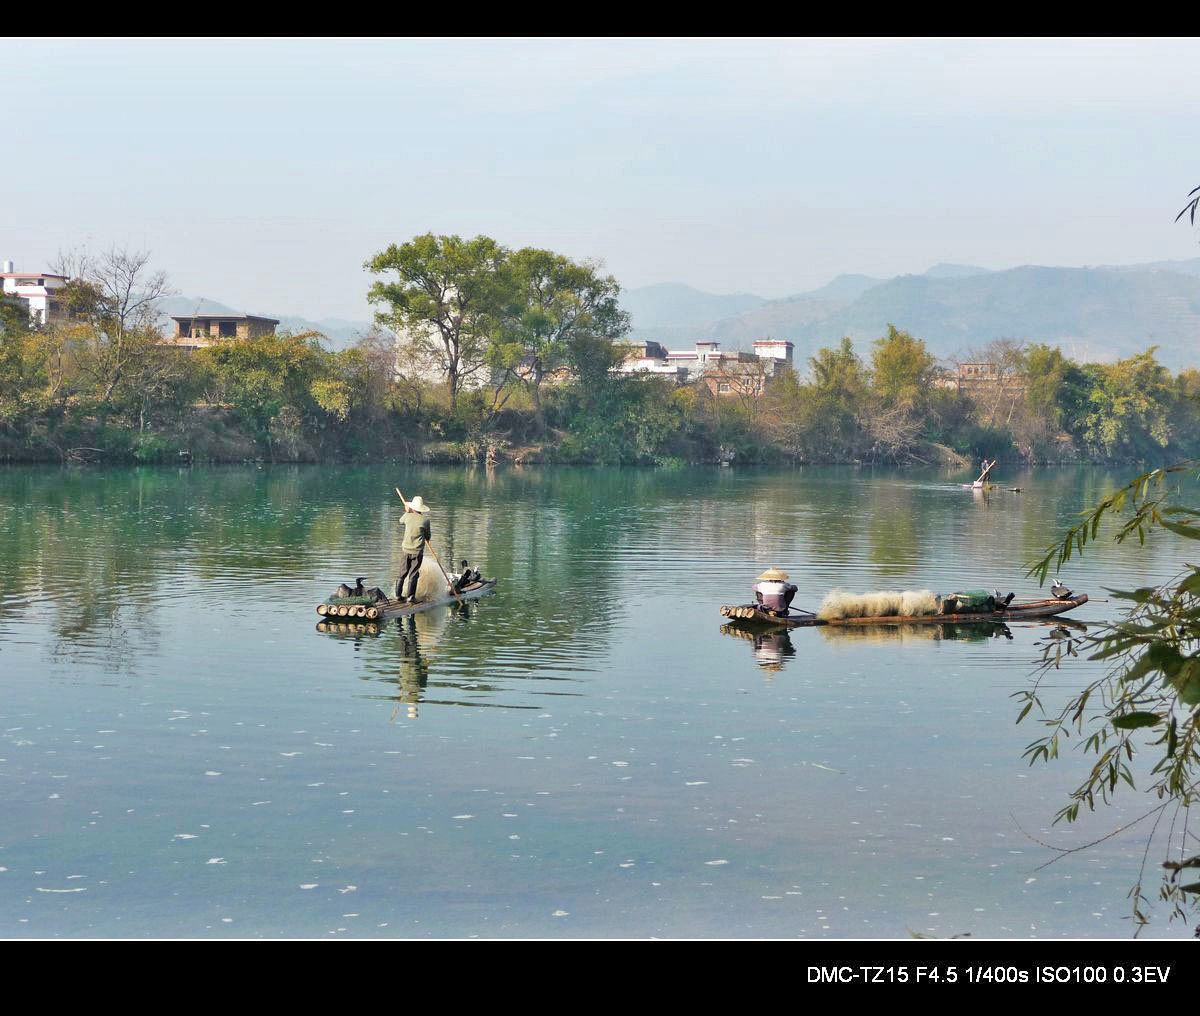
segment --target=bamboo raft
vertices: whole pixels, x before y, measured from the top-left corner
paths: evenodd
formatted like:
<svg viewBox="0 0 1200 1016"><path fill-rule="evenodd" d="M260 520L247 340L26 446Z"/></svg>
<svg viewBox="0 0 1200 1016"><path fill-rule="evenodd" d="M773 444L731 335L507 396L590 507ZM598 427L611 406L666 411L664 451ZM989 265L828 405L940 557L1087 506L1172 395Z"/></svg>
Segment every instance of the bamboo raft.
<svg viewBox="0 0 1200 1016"><path fill-rule="evenodd" d="M463 600L478 598L493 590L498 580L491 578L470 583L458 592L457 598L448 588L441 598L409 604L397 598L388 599L372 604L339 604L321 603L316 608L317 614L331 621L376 622L417 613L421 611Z"/></svg>
<svg viewBox="0 0 1200 1016"><path fill-rule="evenodd" d="M793 611L783 617L766 611L756 604L720 607L720 613L733 625L750 628L790 628L828 626L852 626L871 625L1017 622L1055 616L1088 602L1088 595L1080 593L1065 599L1047 599L1015 601L1003 610L973 613L937 614L909 616L893 615L822 620L814 614Z"/></svg>

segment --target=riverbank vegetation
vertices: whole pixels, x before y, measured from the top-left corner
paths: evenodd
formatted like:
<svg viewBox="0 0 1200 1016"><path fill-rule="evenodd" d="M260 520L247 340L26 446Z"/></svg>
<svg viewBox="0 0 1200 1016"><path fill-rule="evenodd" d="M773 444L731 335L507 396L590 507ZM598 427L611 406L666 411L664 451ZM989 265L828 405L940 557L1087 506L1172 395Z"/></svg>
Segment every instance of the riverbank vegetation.
<svg viewBox="0 0 1200 1016"><path fill-rule="evenodd" d="M190 353L162 343L152 297L168 293L165 276L150 271L146 256L115 251L100 259L79 261L65 293L63 322L41 329L30 328L21 303L0 301L0 459L11 461L323 461L386 459L657 464L697 462L902 463L985 456L1028 461L1128 461L1200 454L1200 370L1172 373L1156 361L1154 349L1113 363L1076 363L1056 347L1003 340L963 355L963 363L939 363L921 339L895 327L860 348L844 337L792 369L750 368L720 395L702 381L679 385L673 377L615 373L631 325L619 305L619 286L597 266L538 249L509 250L491 239L427 236L384 250L367 262L380 330L348 349L334 351L317 332L230 339Z"/></svg>

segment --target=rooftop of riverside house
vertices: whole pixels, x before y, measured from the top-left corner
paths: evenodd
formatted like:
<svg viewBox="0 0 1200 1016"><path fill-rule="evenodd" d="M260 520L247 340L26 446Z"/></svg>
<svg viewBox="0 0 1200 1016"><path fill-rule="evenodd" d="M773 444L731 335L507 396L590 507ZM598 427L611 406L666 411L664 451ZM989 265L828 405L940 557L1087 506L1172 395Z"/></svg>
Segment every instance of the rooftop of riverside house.
<svg viewBox="0 0 1200 1016"><path fill-rule="evenodd" d="M182 315L170 315L171 319L178 322L189 322L197 320L220 321L258 321L278 325L281 321L264 316L241 313L198 312L194 314Z"/></svg>

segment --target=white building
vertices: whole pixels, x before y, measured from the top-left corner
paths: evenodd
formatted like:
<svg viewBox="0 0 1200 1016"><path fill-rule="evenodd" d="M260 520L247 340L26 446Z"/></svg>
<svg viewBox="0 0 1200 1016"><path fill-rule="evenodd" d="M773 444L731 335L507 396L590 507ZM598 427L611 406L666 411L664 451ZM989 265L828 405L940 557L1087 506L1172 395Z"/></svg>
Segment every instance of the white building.
<svg viewBox="0 0 1200 1016"><path fill-rule="evenodd" d="M44 326L59 318L62 314L59 293L68 282L67 277L44 272L14 272L12 261L4 261L1 277L3 284L3 296L11 298L18 298L25 301L28 307L31 323L37 326Z"/></svg>
<svg viewBox="0 0 1200 1016"><path fill-rule="evenodd" d="M660 343L653 341L622 343L625 358L615 367L616 372L631 374L648 373L675 376L680 382L695 381L707 373L725 371L752 364L765 366L770 376L774 376L793 363L793 343L785 340L765 339L755 341L753 353L721 351L719 342L707 340L697 341L691 350L666 350Z"/></svg>
<svg viewBox="0 0 1200 1016"><path fill-rule="evenodd" d="M638 374L650 373L670 375L682 382L687 380L688 368L686 363L679 362L679 358L687 354L670 354L662 345L654 341L620 343L623 357L614 369L617 373Z"/></svg>

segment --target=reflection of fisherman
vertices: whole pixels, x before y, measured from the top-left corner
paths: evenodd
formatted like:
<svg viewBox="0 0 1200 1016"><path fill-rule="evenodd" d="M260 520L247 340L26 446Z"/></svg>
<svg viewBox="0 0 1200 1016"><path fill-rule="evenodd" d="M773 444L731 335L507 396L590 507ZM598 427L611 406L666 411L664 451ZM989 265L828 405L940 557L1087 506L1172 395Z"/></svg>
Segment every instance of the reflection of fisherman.
<svg viewBox="0 0 1200 1016"><path fill-rule="evenodd" d="M769 673L773 674L781 670L787 658L796 654L787 631L756 635L754 639L754 656L757 664Z"/></svg>
<svg viewBox="0 0 1200 1016"><path fill-rule="evenodd" d="M428 509L419 495L406 504L406 509L401 521L404 531L402 546L403 558L401 574L396 583L395 596L407 603L415 603L417 583L426 542L431 539L430 523L427 517Z"/></svg>
<svg viewBox="0 0 1200 1016"><path fill-rule="evenodd" d="M414 619L411 615L399 621L401 632L400 646L401 658L399 666L398 680L399 690L398 701L408 705L408 717L416 719L418 713L418 704L428 683L429 668L421 653Z"/></svg>

